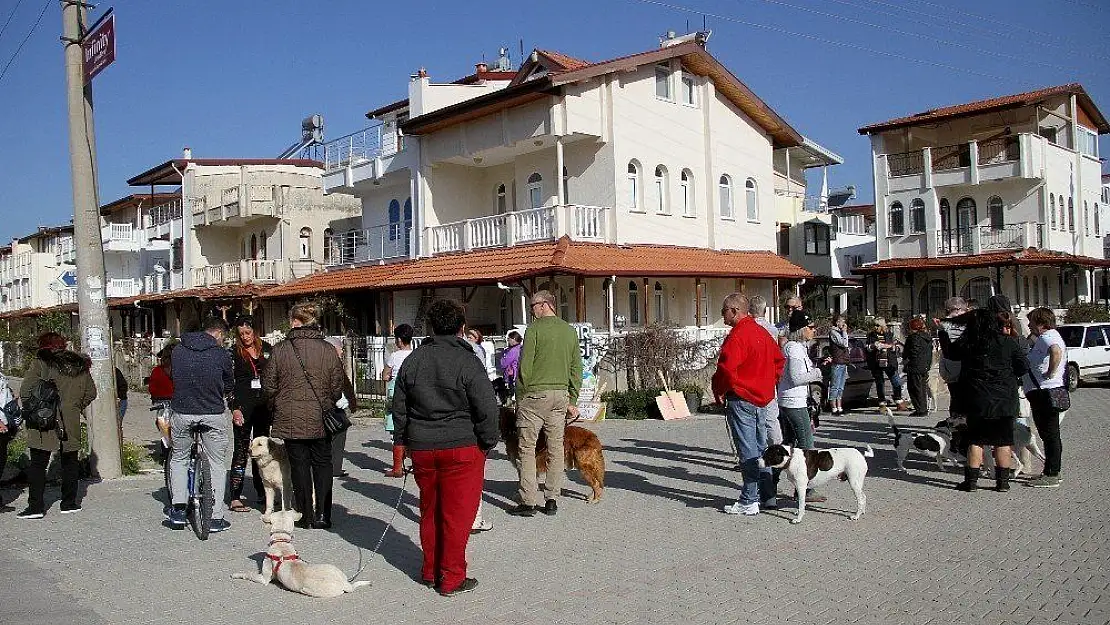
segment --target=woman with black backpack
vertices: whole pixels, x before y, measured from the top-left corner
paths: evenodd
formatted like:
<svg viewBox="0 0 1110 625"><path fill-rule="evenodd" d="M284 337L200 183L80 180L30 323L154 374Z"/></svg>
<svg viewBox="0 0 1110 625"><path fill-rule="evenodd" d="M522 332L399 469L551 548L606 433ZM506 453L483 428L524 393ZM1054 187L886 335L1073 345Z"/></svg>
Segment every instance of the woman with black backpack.
<svg viewBox="0 0 1110 625"><path fill-rule="evenodd" d="M28 368L20 389L20 399L25 411L40 403L39 399L53 393L49 386L56 387L56 428L44 430L31 428L32 422L25 413L26 438L30 454L30 463L27 470L29 488L28 507L16 516L21 519L42 519L46 510L44 496L47 466L52 452L60 452L62 488L61 514L76 513L82 509L77 500L79 471L78 454L80 447L80 416L96 397L97 393L94 381L89 372L90 364L88 357L66 349L66 339L58 333L48 332L39 337L37 355Z"/></svg>

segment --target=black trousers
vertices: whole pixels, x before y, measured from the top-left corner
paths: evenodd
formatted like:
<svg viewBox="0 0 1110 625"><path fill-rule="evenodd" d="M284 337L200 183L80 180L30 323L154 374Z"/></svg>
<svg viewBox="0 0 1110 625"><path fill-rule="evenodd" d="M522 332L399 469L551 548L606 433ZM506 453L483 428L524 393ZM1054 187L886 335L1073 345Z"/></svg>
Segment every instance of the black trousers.
<svg viewBox="0 0 1110 625"><path fill-rule="evenodd" d="M928 412L928 400L927 373L906 372L907 384L911 401L914 407L914 412L920 413L924 413Z"/></svg>
<svg viewBox="0 0 1110 625"><path fill-rule="evenodd" d="M28 508L34 511L45 511L44 497L47 469L52 452L33 448L30 451L30 462L27 472L29 488ZM77 499L79 472L78 451L59 453L61 474L62 504L68 506L73 506L77 504Z"/></svg>
<svg viewBox="0 0 1110 625"><path fill-rule="evenodd" d="M1062 458L1062 446L1060 430L1059 410L1052 407L1049 393L1044 390L1031 390L1027 395L1035 425L1044 443L1044 450L1046 457L1044 468L1044 474L1050 476L1058 476L1061 470Z"/></svg>
<svg viewBox="0 0 1110 625"><path fill-rule="evenodd" d="M288 455L294 499L295 509L302 514L302 519L310 522L319 515L330 521L332 490L332 474L331 447L327 438L313 439L285 440ZM313 504L313 494L315 490L315 510Z"/></svg>
<svg viewBox="0 0 1110 625"><path fill-rule="evenodd" d="M247 462L249 458L249 444L255 438L261 436L268 436L272 425L272 417L266 405L262 403L252 405L246 404L241 407L245 423L241 426L233 426L234 441L232 462L229 474L231 500L241 499L244 483ZM261 501L264 496L262 480L257 464L252 459L253 480L256 496Z"/></svg>

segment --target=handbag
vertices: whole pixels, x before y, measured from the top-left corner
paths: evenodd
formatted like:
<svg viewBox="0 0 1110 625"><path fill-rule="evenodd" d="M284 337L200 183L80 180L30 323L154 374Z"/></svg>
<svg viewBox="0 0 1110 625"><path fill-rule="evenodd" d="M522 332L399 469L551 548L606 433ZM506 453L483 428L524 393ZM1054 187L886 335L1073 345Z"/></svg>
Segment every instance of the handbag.
<svg viewBox="0 0 1110 625"><path fill-rule="evenodd" d="M323 409L322 415L323 425L325 430L329 436L333 436L343 432L349 428L352 424L345 409L332 406L331 408ZM318 403L324 405L311 382L304 364L294 344L291 341L290 345L305 375L306 381Z"/></svg>
<svg viewBox="0 0 1110 625"><path fill-rule="evenodd" d="M1039 391L1047 393L1051 407L1060 412L1064 412L1070 409L1071 405L1070 394L1067 387L1066 376L1064 386L1055 388L1043 389L1040 383L1031 370L1028 374L1030 378Z"/></svg>

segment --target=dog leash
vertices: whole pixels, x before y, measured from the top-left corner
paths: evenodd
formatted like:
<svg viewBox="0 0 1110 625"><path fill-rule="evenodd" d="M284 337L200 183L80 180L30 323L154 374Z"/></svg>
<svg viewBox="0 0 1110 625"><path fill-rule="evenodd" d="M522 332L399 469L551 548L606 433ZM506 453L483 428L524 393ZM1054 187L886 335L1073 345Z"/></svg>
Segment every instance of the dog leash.
<svg viewBox="0 0 1110 625"><path fill-rule="evenodd" d="M393 512L376 545L372 552L378 554L388 533L392 527L397 516L405 493L408 477L411 470L411 462L408 468L402 467L404 474L402 485ZM353 576L348 579L348 583L353 583L361 574L365 569L368 563L364 563L363 550L361 546L358 547L359 559L359 565L357 570Z"/></svg>

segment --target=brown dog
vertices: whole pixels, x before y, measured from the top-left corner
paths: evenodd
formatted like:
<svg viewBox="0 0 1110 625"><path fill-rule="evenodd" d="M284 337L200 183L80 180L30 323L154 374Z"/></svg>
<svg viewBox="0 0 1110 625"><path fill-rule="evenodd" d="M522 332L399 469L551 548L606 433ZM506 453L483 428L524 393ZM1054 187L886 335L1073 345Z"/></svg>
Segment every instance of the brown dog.
<svg viewBox="0 0 1110 625"><path fill-rule="evenodd" d="M592 490L592 495L587 500L588 504L600 502L604 486L605 465L602 446L596 434L585 428L569 425L564 430L564 456L566 469L578 469ZM520 459L518 434L515 409L503 405L500 410L500 425L501 435L506 445L506 453L509 458L519 469ZM548 465L548 451L546 437L541 429L537 443L536 451L537 473L546 473Z"/></svg>

